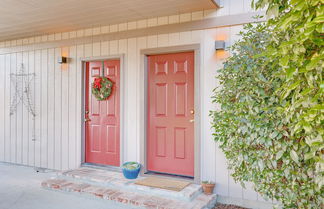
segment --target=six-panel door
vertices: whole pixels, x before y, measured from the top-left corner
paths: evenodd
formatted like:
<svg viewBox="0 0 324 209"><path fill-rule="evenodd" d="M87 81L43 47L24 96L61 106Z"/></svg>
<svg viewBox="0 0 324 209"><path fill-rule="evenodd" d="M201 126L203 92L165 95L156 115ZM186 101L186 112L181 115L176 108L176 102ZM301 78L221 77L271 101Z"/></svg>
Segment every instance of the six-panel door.
<svg viewBox="0 0 324 209"><path fill-rule="evenodd" d="M85 161L88 163L93 163L105 165L120 166L120 60L108 60L110 61L98 62L86 62L86 83L85 120L86 142L85 147L86 151L85 156ZM103 76L108 78L113 82L112 93L107 100L99 101L91 94L91 85L96 77Z"/></svg>
<svg viewBox="0 0 324 209"><path fill-rule="evenodd" d="M148 90L147 147L147 152L148 170L151 171L189 176L194 176L194 84L194 52L148 56Z"/></svg>

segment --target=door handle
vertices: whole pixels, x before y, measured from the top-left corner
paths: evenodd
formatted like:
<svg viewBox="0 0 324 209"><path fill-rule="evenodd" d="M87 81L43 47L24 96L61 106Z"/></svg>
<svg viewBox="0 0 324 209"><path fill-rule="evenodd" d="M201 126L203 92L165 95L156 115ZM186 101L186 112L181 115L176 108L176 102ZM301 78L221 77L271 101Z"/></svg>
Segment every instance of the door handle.
<svg viewBox="0 0 324 209"><path fill-rule="evenodd" d="M193 123L194 121L194 119L189 120L190 123Z"/></svg>
<svg viewBox="0 0 324 209"><path fill-rule="evenodd" d="M86 117L84 121L87 122L92 120L88 118L87 118Z"/></svg>

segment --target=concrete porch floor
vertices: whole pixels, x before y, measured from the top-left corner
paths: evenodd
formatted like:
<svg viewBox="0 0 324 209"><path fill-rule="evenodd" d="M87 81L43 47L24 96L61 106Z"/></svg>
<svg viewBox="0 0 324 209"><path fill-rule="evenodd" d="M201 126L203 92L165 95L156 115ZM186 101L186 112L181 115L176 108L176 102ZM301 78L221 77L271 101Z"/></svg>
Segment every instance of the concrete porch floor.
<svg viewBox="0 0 324 209"><path fill-rule="evenodd" d="M212 208L216 202L216 195L206 195L202 194L201 185L191 184L179 192L158 189L139 185L135 185L133 181L126 180L121 173L99 169L89 168L84 167L74 170L59 172L46 170L38 173L34 168L4 163L0 163L0 209L71 209L75 208L82 209L104 209L120 209L125 208L176 209L203 209Z"/></svg>
<svg viewBox="0 0 324 209"><path fill-rule="evenodd" d="M41 182L52 177L56 176L56 172L38 173L33 169L35 168L13 165L0 162L0 209L71 209L75 208L82 209L125 209L129 207L111 202L107 203L107 201L96 199L85 198L80 196L66 194L48 190L44 190L41 186Z"/></svg>
<svg viewBox="0 0 324 209"><path fill-rule="evenodd" d="M122 173L105 169L99 168L82 167L77 169L60 172L59 171L56 177L42 181L42 188L60 192L105 200L108 202L106 203L112 202L125 205L130 208L163 209L212 209L216 202L216 195L206 195L202 193L201 185L191 183L180 191L174 191L139 185L135 184L136 180L125 179ZM164 178L159 179L163 184ZM139 179L144 179L148 177L139 177Z"/></svg>

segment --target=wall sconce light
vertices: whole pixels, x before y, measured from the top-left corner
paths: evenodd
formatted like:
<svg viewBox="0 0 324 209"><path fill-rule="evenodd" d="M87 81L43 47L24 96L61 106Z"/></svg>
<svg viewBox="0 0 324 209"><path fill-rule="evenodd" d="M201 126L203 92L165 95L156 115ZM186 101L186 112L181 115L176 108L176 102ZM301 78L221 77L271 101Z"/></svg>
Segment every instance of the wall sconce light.
<svg viewBox="0 0 324 209"><path fill-rule="evenodd" d="M68 59L67 57L61 56L62 57L58 57L58 63L61 64L66 64Z"/></svg>
<svg viewBox="0 0 324 209"><path fill-rule="evenodd" d="M226 47L225 44L226 46L225 41L221 40L217 40L219 41L215 41L215 49L216 51L221 50L225 50Z"/></svg>

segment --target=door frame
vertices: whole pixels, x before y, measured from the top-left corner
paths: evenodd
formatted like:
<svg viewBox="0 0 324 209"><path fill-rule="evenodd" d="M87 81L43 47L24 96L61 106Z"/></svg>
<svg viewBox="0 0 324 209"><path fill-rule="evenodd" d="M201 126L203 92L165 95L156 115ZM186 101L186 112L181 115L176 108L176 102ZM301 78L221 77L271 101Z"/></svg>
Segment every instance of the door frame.
<svg viewBox="0 0 324 209"><path fill-rule="evenodd" d="M140 124L140 162L143 166L141 173L142 175L149 170L147 170L147 117L148 100L147 98L148 80L148 56L153 55L173 53L190 52L194 52L194 108L195 112L194 119L195 120L194 127L194 181L196 183L200 183L201 179L201 138L201 97L198 95L201 95L201 90L200 80L201 74L200 70L201 58L201 44L192 44L190 45L183 45L167 47L144 49L140 50L140 85L141 95Z"/></svg>
<svg viewBox="0 0 324 209"><path fill-rule="evenodd" d="M81 137L81 165L84 164L90 164L95 165L97 164L87 163L85 162L86 144L86 136L85 131L86 131L84 119L85 117L85 104L86 96L85 98L86 90L86 64L87 62L96 61L117 60L117 58L120 62L120 118L120 165L122 165L124 158L124 120L124 112L125 114L124 99L125 94L124 91L125 81L124 77L125 61L125 55L123 54L119 54L117 55L105 56L89 57L81 58L80 60L82 68L82 77L81 92L82 90L81 97L81 125L82 123L81 132L82 130ZM101 164L98 166L103 167L110 167L115 170L115 169L119 167L107 165L101 165Z"/></svg>

